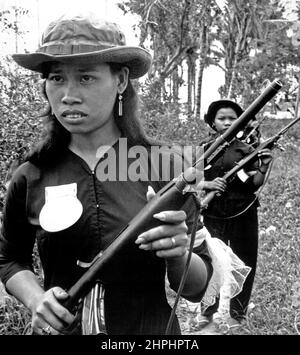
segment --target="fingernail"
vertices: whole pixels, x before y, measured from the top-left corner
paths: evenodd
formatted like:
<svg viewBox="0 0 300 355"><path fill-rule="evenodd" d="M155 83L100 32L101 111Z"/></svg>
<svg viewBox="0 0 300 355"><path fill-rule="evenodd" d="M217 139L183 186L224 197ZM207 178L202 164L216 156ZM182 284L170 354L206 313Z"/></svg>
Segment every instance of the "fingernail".
<svg viewBox="0 0 300 355"><path fill-rule="evenodd" d="M137 244L141 244L145 242L145 239L144 238L139 236L136 240L135 243Z"/></svg>
<svg viewBox="0 0 300 355"><path fill-rule="evenodd" d="M151 193L155 194L155 192L153 188L152 189L152 185L151 187L149 184L147 193Z"/></svg>
<svg viewBox="0 0 300 355"><path fill-rule="evenodd" d="M160 220L165 220L166 218L166 214L162 212L156 214L154 214L153 217Z"/></svg>
<svg viewBox="0 0 300 355"><path fill-rule="evenodd" d="M139 247L139 249L146 250L150 250L151 247L149 245L145 244L141 244Z"/></svg>

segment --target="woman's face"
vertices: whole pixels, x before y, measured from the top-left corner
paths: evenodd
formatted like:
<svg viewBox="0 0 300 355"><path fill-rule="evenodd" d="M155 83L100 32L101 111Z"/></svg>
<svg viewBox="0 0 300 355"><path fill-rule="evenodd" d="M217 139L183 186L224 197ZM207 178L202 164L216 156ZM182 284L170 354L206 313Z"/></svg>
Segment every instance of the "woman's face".
<svg viewBox="0 0 300 355"><path fill-rule="evenodd" d="M109 131L114 124L113 113L113 109L117 95L125 90L128 80L128 71L125 67L117 74L112 73L108 64L102 63L103 64L88 65L76 63L72 64L66 64L58 63L52 65L48 76L46 80L46 92L52 111L60 123L72 134L88 134L98 132L102 135Z"/></svg>
<svg viewBox="0 0 300 355"><path fill-rule="evenodd" d="M233 109L228 107L229 108L222 108L217 111L214 121L214 127L217 132L222 133L226 131L238 117L236 113Z"/></svg>

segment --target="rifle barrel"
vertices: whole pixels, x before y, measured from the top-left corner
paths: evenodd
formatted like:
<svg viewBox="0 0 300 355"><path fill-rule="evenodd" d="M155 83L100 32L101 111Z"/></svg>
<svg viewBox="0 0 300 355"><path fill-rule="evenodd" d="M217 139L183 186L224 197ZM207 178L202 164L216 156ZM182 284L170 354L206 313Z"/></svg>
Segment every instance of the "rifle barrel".
<svg viewBox="0 0 300 355"><path fill-rule="evenodd" d="M281 136L285 133L296 123L300 120L300 116L296 118L288 124L288 125L281 129L281 131L277 134Z"/></svg>

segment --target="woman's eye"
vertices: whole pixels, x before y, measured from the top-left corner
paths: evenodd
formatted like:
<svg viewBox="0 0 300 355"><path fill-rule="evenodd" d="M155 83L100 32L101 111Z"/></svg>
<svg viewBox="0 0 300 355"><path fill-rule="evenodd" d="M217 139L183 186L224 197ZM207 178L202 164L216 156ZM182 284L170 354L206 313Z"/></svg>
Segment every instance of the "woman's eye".
<svg viewBox="0 0 300 355"><path fill-rule="evenodd" d="M59 83L63 81L63 78L59 75L50 75L49 78L50 81L57 83Z"/></svg>
<svg viewBox="0 0 300 355"><path fill-rule="evenodd" d="M235 117L227 116L229 117L223 116L225 117L219 117L217 118L221 121L225 121L227 119L231 121L233 121L237 119Z"/></svg>
<svg viewBox="0 0 300 355"><path fill-rule="evenodd" d="M83 75L81 78L82 83L88 83L93 81L93 77L89 75Z"/></svg>

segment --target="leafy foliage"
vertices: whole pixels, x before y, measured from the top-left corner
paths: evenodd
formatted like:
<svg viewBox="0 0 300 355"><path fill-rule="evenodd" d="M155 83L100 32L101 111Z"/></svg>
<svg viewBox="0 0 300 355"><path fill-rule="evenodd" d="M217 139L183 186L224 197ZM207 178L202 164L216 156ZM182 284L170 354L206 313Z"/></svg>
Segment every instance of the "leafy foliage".
<svg viewBox="0 0 300 355"><path fill-rule="evenodd" d="M153 62L150 74L149 90L154 100L161 100L178 103L179 99L179 90L183 85L185 81L183 77L185 66L187 66L188 78L187 92L188 96L188 105L187 110L190 115L192 103L195 99L192 91L195 91L196 71L196 60L201 56L201 65L206 66L209 64L208 50L206 42L211 42L211 35L209 31L212 25L214 17L218 11L215 2L211 0L200 1L198 0L183 0L177 1L176 5L170 0L161 1L153 0L146 0L142 1L130 0L119 4L120 8L125 12L131 12L140 16L141 19L139 24L140 34L140 45L143 46L147 45L153 53ZM200 105L200 98L197 99Z"/></svg>
<svg viewBox="0 0 300 355"><path fill-rule="evenodd" d="M29 150L32 144L38 138L41 127L41 120L38 116L45 103L39 90L39 79L38 75L21 68L9 57L5 57L0 63L0 113L1 117L0 134L0 154L1 158L0 163L0 211L3 204L3 196L6 190L5 185L9 181L12 172L23 159L25 155Z"/></svg>
<svg viewBox="0 0 300 355"><path fill-rule="evenodd" d="M16 19L19 17L23 17L27 15L28 14L28 10L24 8L20 7L12 6L11 8L0 11L0 25L1 30L10 31L18 35L21 35L25 32L20 28L19 27Z"/></svg>
<svg viewBox="0 0 300 355"><path fill-rule="evenodd" d="M151 49L153 53L153 64L149 79L146 83L148 90L153 101L173 102L180 105L181 96L186 96L187 114L195 113L195 118L199 120L200 114L201 97L203 74L203 69L211 64L218 66L225 72L225 84L219 88L221 97L229 97L238 101L245 107L256 98L266 80L281 79L285 84L286 99L295 101L294 82L298 71L290 68L297 68L299 50L293 47L291 38L287 34L293 24L284 20L285 7L282 1L274 0L250 0L246 1L238 0L228 1L226 6L222 10L217 6L215 1L181 0L174 8L171 1L146 0L142 1L129 0L121 2L120 6L125 12L131 12L140 16L140 44Z"/></svg>

